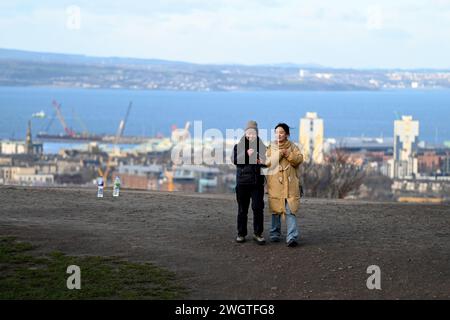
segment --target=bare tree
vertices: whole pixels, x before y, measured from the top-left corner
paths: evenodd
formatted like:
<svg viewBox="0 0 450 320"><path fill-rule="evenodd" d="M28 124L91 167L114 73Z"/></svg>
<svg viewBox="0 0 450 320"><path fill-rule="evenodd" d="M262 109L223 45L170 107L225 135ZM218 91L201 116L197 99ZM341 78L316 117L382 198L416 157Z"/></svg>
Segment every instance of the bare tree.
<svg viewBox="0 0 450 320"><path fill-rule="evenodd" d="M321 189L322 191L321 185L323 184L322 171L322 167L317 165L310 161L304 163L301 167L301 177L300 177L302 185L308 187L304 189L305 194L310 197L321 197Z"/></svg>
<svg viewBox="0 0 450 320"><path fill-rule="evenodd" d="M351 162L349 154L338 148L333 150L326 156L324 164L317 164L310 162L305 162L301 169L301 180L305 190L305 194L311 197L344 198L348 196L352 192L358 190L364 180L365 174L363 168Z"/></svg>
<svg viewBox="0 0 450 320"><path fill-rule="evenodd" d="M331 180L330 187L331 197L341 199L346 197L351 192L358 189L363 182L365 175L364 170L360 167L351 162L349 154L340 149L334 149L328 156L327 163L330 167L331 171Z"/></svg>

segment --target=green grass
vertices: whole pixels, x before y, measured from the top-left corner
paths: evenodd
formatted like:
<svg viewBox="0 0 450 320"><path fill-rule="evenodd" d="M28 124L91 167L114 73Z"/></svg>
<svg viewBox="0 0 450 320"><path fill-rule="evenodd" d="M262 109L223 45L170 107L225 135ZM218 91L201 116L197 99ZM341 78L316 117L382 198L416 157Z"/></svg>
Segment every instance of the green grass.
<svg viewBox="0 0 450 320"><path fill-rule="evenodd" d="M140 264L124 261L114 257L82 256L68 256L60 252L53 252L47 255L37 256L32 245L28 243L20 242L11 237L0 237L0 299L178 299L183 298L187 291L177 283L177 279L173 273L148 263ZM66 272L69 265L78 265L81 270L81 290L67 290L66 282L69 276Z"/></svg>

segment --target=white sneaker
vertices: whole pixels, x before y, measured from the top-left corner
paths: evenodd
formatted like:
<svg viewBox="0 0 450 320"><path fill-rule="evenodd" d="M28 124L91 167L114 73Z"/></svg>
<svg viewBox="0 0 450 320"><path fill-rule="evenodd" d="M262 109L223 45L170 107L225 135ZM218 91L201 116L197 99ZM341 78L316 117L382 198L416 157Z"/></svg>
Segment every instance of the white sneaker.
<svg viewBox="0 0 450 320"><path fill-rule="evenodd" d="M253 235L253 239L260 245L261 245L265 244L265 240L264 237L256 235Z"/></svg>

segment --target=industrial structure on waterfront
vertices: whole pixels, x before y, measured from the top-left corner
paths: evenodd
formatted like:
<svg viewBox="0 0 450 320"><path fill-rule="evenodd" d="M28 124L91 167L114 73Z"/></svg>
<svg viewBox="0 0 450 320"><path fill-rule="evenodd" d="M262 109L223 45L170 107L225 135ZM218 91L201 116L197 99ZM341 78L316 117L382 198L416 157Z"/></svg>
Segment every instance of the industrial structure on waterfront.
<svg viewBox="0 0 450 320"><path fill-rule="evenodd" d="M396 120L394 123L394 151L393 158L388 162L389 168L389 176L392 178L405 178L417 176L418 172L418 159L417 159L419 131L419 121L413 120L413 116L403 116L401 120Z"/></svg>
<svg viewBox="0 0 450 320"><path fill-rule="evenodd" d="M323 162L324 156L324 125L323 120L318 117L317 113L313 112L307 112L304 118L300 119L299 140L299 145L302 151L304 156L307 161L311 161L319 164Z"/></svg>

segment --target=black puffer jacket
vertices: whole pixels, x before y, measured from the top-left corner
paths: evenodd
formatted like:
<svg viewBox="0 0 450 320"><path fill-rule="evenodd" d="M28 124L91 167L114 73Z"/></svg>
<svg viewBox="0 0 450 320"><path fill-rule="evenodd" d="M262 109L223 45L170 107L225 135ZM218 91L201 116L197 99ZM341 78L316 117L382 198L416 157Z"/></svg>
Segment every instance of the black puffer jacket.
<svg viewBox="0 0 450 320"><path fill-rule="evenodd" d="M258 138L251 143L244 135L239 142L239 143L234 146L232 158L233 162L237 167L236 180L237 185L264 185L265 179L264 175L261 175L261 168L265 166L261 164L257 164L258 159L265 163L266 145ZM250 158L247 152L250 148L256 150Z"/></svg>

